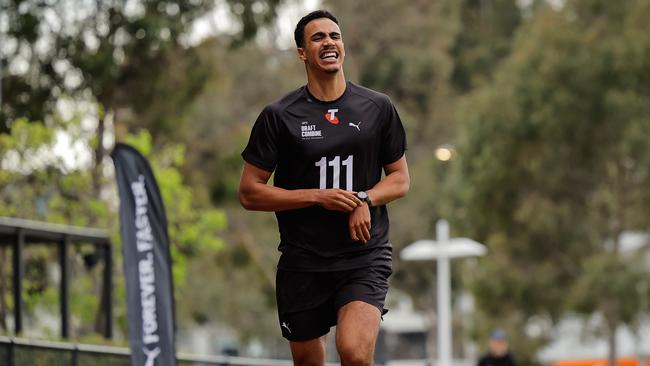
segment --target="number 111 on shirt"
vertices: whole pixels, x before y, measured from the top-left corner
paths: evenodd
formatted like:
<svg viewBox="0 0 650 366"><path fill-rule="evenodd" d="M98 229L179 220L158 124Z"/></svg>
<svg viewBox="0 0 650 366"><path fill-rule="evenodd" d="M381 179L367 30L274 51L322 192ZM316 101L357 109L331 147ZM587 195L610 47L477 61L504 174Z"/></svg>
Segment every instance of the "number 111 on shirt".
<svg viewBox="0 0 650 366"><path fill-rule="evenodd" d="M320 189L326 189L328 166L332 167L333 175L332 183L332 188L340 188L340 182L341 164L345 168L346 186L347 191L353 191L353 155L349 155L345 160L341 161L340 156L336 156L328 162L326 157L323 157L315 163L315 166L319 168L320 176L319 185Z"/></svg>

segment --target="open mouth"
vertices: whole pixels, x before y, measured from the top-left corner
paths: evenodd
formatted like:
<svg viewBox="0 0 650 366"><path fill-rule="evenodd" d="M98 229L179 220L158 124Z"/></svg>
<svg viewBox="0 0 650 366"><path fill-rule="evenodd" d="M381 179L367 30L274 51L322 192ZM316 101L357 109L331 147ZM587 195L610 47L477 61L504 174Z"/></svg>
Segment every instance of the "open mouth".
<svg viewBox="0 0 650 366"><path fill-rule="evenodd" d="M339 54L335 51L325 51L320 53L320 59L324 59L322 60L329 59L338 59Z"/></svg>

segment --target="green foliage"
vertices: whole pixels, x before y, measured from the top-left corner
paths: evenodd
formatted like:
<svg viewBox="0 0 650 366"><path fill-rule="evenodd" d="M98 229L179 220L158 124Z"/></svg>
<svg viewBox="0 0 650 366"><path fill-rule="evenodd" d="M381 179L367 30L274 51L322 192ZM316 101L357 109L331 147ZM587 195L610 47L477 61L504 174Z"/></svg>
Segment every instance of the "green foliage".
<svg viewBox="0 0 650 366"><path fill-rule="evenodd" d="M608 2L574 1L561 10L542 9L519 32L511 54L500 66L493 84L474 93L460 108L459 120L463 121L463 141L459 151L460 164L455 173L465 182L458 192L465 207L472 207L457 215L457 221L468 233L490 245L490 255L481 261L480 275L473 285L481 311L486 315L513 325L514 329L522 329L537 315L557 320L568 310L603 313L609 326L629 324L645 309L635 288L647 274L635 261L625 259L618 252L618 239L623 230L648 230L648 193L644 187L650 182L650 172L646 163L650 155L650 145L644 131L650 127L650 116L643 102L649 94L646 86L631 86L627 81L637 78L636 70L617 67L625 61L622 50L636 47L634 40L622 37L618 24L628 24L627 33L638 34L634 20L640 11L647 8L647 1L628 1L611 8ZM525 349L526 358L531 361L535 349ZM620 290L635 300L622 300ZM527 343L524 336L514 342Z"/></svg>
<svg viewBox="0 0 650 366"><path fill-rule="evenodd" d="M114 291L117 321L125 333L125 321L123 281L119 280L121 269L118 233L117 206L110 203L114 197L95 198L90 195L91 178L89 169L82 166L70 171L59 159L48 159L52 154L55 130L41 124L18 120L9 134L0 135L0 155L6 158L2 160L3 168L0 211L0 216L10 216L83 226L109 227L113 239L116 262L117 287ZM184 162L184 146L177 144L155 149L151 143L151 136L144 131L131 137L127 140L145 152L157 177L167 207L175 286L181 292L187 277L187 260L193 257L210 257L224 247L219 235L227 223L224 212L199 202L194 197L192 191L184 182L178 170ZM28 317L33 317L48 309L56 309L58 286L49 274L56 261L53 249L40 246L30 246L26 253L25 302ZM91 254L93 248L77 247L72 261L71 312L78 326L77 334L81 336L93 331L93 323L98 311L101 272L98 267L86 268L80 258L85 254ZM74 138L75 121L71 121L64 131ZM1 265L2 271L9 271L11 266ZM0 296L9 297L8 290ZM106 187L113 185L106 180ZM183 304L191 308L194 304Z"/></svg>
<svg viewBox="0 0 650 366"><path fill-rule="evenodd" d="M182 176L179 170L185 162L185 147L181 144L170 144L154 151L151 142L151 137L149 133L143 130L138 133L127 138L126 142L137 148L149 161L155 174L166 208L169 235L172 245L173 275L175 286L180 289L185 284L187 277L188 258L205 256L209 257L223 248L223 243L218 234L226 227L226 218L224 212L198 202L191 187L185 184Z"/></svg>
<svg viewBox="0 0 650 366"><path fill-rule="evenodd" d="M602 332L611 332L610 327L615 327L621 323L634 326L638 322L641 315L650 309L648 305L648 290L650 286L650 276L648 271L642 269L643 265L640 258L613 256L609 253L600 253L589 257L582 262L584 274L578 279L574 290L569 297L571 307L580 313L589 315L598 312L602 312L608 322ZM600 295L600 301L594 303L593 298L594 294Z"/></svg>
<svg viewBox="0 0 650 366"><path fill-rule="evenodd" d="M0 134L0 153L2 168L0 196L0 216L8 216L83 226L107 225L109 213L105 201L92 197L89 191L90 180L87 168L69 169L61 158L54 155L55 135L59 132L65 132L74 139L74 131L78 125L78 120L69 121L68 130L20 119L15 122L10 134ZM43 313L56 312L58 308L58 284L52 275L58 266L56 247L37 244L25 247L25 276L23 296L28 324L30 319L35 319L34 332L55 335L58 330L46 328L37 321ZM86 330L92 330L92 322L98 309L97 296L99 292L98 279L100 274L86 272L73 258L71 268L73 280L70 289L73 318ZM0 256L0 270L3 277L10 278L11 268L8 257ZM1 302L10 306L2 311L3 318L14 305L9 302L10 293L6 286L0 292ZM0 323L5 323L4 317Z"/></svg>
<svg viewBox="0 0 650 366"><path fill-rule="evenodd" d="M457 34L453 47L451 51L454 56L455 62L451 80L454 86L462 92L466 92L472 89L489 83L493 73L500 61L509 54L513 36L521 21L522 13L516 1L508 0L494 0L490 1L476 0L463 0L460 9L460 25L461 29Z"/></svg>
<svg viewBox="0 0 650 366"><path fill-rule="evenodd" d="M79 3L75 0L51 2L42 0L10 1L2 3L2 13L7 14L9 29L4 40L17 46L8 48L7 60L21 60L27 68L10 68L3 81L3 96L8 96L0 109L0 132L8 131L14 119L21 117L44 120L54 112L57 100L66 95L99 103L110 113L118 113L117 120L136 128L153 128L168 136L179 128L177 118L200 90L208 76L193 47L188 47L185 39L194 21L212 10L215 4L228 5L235 20L241 22L241 32L234 36L239 44L250 39L256 34L258 27L274 19L279 0L258 1L166 0L152 0ZM75 12L74 18L64 15Z"/></svg>

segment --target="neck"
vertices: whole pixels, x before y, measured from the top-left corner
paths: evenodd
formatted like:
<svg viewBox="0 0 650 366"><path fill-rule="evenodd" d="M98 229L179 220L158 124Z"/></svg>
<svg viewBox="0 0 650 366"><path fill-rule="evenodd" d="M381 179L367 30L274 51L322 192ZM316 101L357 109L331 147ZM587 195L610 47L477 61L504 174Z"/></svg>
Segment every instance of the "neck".
<svg viewBox="0 0 650 366"><path fill-rule="evenodd" d="M316 75L307 71L307 88L312 95L319 100L324 101L332 101L338 99L345 92L346 86L346 80L342 69L334 74L324 74Z"/></svg>

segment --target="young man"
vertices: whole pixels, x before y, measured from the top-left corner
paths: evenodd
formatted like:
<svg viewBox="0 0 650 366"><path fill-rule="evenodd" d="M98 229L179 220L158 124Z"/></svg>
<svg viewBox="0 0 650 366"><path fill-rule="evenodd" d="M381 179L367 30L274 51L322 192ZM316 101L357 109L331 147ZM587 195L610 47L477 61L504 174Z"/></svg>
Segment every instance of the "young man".
<svg viewBox="0 0 650 366"><path fill-rule="evenodd" d="M246 210L275 211L281 238L276 291L280 329L290 343L294 365L323 365L325 361L325 336L333 325L337 326L336 345L343 365L372 365L375 345L391 272L392 251L388 236L387 203L405 195L409 188L409 175L405 156L406 138L400 118L387 96L346 81L343 71L345 50L337 19L330 12L319 10L304 16L296 26L295 34L298 56L305 64L307 84L266 107L255 122L248 144L242 154L245 161L240 184L240 202ZM266 185L275 170L274 186Z"/></svg>

